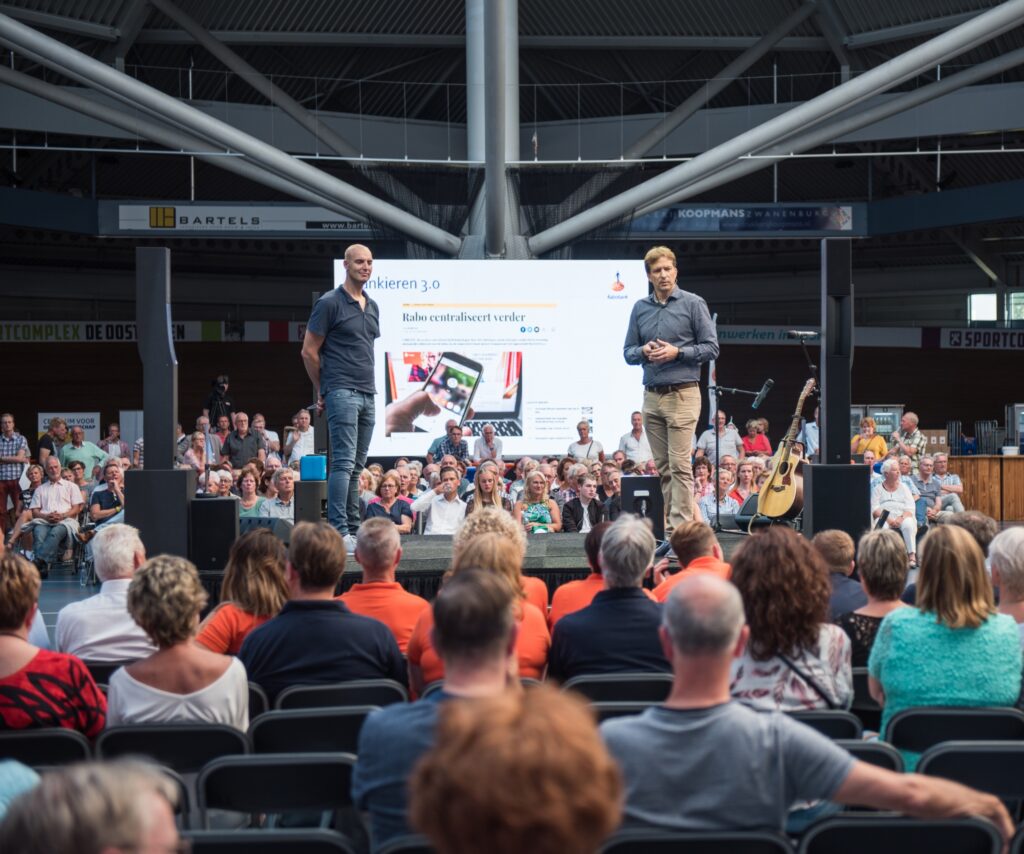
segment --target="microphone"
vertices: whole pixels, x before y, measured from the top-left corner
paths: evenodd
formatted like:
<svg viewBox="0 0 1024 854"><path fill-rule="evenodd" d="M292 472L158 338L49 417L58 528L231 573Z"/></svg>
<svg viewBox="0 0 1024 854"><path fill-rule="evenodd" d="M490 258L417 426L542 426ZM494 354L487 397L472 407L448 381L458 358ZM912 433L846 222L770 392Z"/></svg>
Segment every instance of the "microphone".
<svg viewBox="0 0 1024 854"><path fill-rule="evenodd" d="M820 333L815 331L797 330L788 330L786 333L787 338L792 339L809 339L819 337Z"/></svg>
<svg viewBox="0 0 1024 854"><path fill-rule="evenodd" d="M754 400L751 408L756 410L758 408L774 385L774 381L768 378L765 382L761 390L759 391Z"/></svg>

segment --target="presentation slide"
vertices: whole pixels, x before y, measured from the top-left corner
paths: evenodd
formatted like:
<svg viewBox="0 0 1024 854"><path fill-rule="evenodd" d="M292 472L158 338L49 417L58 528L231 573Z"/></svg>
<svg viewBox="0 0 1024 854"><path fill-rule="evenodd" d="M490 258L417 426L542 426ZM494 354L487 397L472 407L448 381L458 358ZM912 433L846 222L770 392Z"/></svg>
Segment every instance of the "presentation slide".
<svg viewBox="0 0 1024 854"><path fill-rule="evenodd" d="M642 261L537 261L399 260L375 259L374 272L365 290L379 304L381 336L376 343L377 420L370 448L370 456L423 456L432 440L443 433L447 419L463 420L477 437L484 423L494 423L507 459L530 453L563 453L577 437L576 426L584 418L592 424L592 435L610 451L630 427L629 414L642 405L642 369L624 364L622 346L632 305L649 292ZM433 404L430 413L409 417L409 398L426 393ZM334 266L336 286L346 277L341 259Z"/></svg>

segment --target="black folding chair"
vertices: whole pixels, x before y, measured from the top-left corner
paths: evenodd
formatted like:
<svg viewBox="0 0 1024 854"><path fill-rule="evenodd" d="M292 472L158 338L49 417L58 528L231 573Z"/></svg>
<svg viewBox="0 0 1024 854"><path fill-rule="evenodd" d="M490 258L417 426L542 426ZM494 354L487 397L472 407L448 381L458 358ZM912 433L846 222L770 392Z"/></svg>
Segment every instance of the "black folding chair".
<svg viewBox="0 0 1024 854"><path fill-rule="evenodd" d="M17 760L25 765L35 768L58 766L91 759L92 750L89 740L80 732L64 728L33 729L0 732L0 758Z"/></svg>
<svg viewBox="0 0 1024 854"><path fill-rule="evenodd" d="M990 793L1007 802L1012 811L1019 818L1024 795L1024 775L1021 771L1024 760L1024 743L999 741L947 741L929 748L920 759L917 768L918 773L951 779L973 788Z"/></svg>
<svg viewBox="0 0 1024 854"><path fill-rule="evenodd" d="M993 825L979 819L939 820L926 821L899 817L883 817L865 816L831 819L812 826L801 839L798 854L864 854L867 850L873 854L906 854L911 851L932 854L999 854L1002 846L1001 838Z"/></svg>
<svg viewBox="0 0 1024 854"><path fill-rule="evenodd" d="M355 850L344 836L332 830L323 829L286 830L279 829L272 832L259 830L215 831L191 831L182 835L190 842L192 854L355 854Z"/></svg>
<svg viewBox="0 0 1024 854"><path fill-rule="evenodd" d="M123 666L133 664L136 660L125 660L113 662L100 662L88 660L83 660L83 663L89 671L95 682L105 685L109 685L111 675L118 669Z"/></svg>
<svg viewBox="0 0 1024 854"><path fill-rule="evenodd" d="M159 766L159 771L171 780L177 789L178 793L177 803L174 810L177 824L180 829L188 829L190 825L193 797L187 781L177 772L166 766Z"/></svg>
<svg viewBox="0 0 1024 854"><path fill-rule="evenodd" d="M835 739L835 743L845 749L858 760L889 770L902 773L905 769L902 754L897 750L887 743L879 741L866 741L859 739Z"/></svg>
<svg viewBox="0 0 1024 854"><path fill-rule="evenodd" d="M868 687L868 680L869 676L867 667L854 667L852 671L852 681L854 693L850 711L860 719L864 729L879 731L881 726L881 706L871 697Z"/></svg>
<svg viewBox="0 0 1024 854"><path fill-rule="evenodd" d="M326 824L331 813L351 806L351 776L356 760L354 755L346 753L321 753L313 754L287 753L224 757L211 761L200 771L197 781L198 804L203 828L207 824L210 810L226 810L252 814L253 825L259 824L259 814L274 814L268 821L268 827L277 826L276 814L290 812L320 812L322 826Z"/></svg>
<svg viewBox="0 0 1024 854"><path fill-rule="evenodd" d="M96 741L95 749L97 758L110 758L129 755L145 756L182 774L195 773L208 762L219 757L251 753L251 745L246 734L230 726L218 724L160 724L146 725L138 724L111 728L104 731Z"/></svg>
<svg viewBox="0 0 1024 854"><path fill-rule="evenodd" d="M1024 712L1014 708L1002 707L954 707L916 707L899 712L889 720L883 739L898 749L922 753L937 744L948 741L1024 741Z"/></svg>
<svg viewBox="0 0 1024 854"><path fill-rule="evenodd" d="M376 849L376 854L435 854L435 850L425 836L413 834L395 838Z"/></svg>
<svg viewBox="0 0 1024 854"><path fill-rule="evenodd" d="M255 754L286 753L342 752L357 754L358 737L367 715L381 707L373 706L352 706L316 709L276 710L265 713L252 721L249 730L249 735Z"/></svg>
<svg viewBox="0 0 1024 854"><path fill-rule="evenodd" d="M779 834L768 832L725 831L719 832L669 832L647 831L621 831L613 836L601 850L601 854L793 854L794 850L788 839Z"/></svg>
<svg viewBox="0 0 1024 854"><path fill-rule="evenodd" d="M408 692L400 683L389 679L371 679L321 685L302 685L289 687L279 694L274 704L274 709L293 709L350 706L386 706L395 703L408 701Z"/></svg>
<svg viewBox="0 0 1024 854"><path fill-rule="evenodd" d="M248 682L249 704L249 716L250 720L254 719L265 712L270 711L270 703L267 695L259 685L251 681Z"/></svg>
<svg viewBox="0 0 1024 854"><path fill-rule="evenodd" d="M852 713L840 710L809 710L805 711L795 711L787 713L790 717L809 726L831 739L857 739L861 737L863 728L860 720Z"/></svg>
<svg viewBox="0 0 1024 854"><path fill-rule="evenodd" d="M627 673L582 675L570 679L562 686L563 690L574 690L593 702L636 702L661 703L669 696L673 682L673 674L658 672L631 672Z"/></svg>

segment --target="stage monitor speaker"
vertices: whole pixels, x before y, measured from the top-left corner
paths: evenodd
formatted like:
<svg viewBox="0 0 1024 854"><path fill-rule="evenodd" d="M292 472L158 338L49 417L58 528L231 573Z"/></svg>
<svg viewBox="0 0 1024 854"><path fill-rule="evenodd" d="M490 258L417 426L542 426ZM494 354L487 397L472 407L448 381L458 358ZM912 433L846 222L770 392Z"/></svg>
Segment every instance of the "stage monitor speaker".
<svg viewBox="0 0 1024 854"><path fill-rule="evenodd" d="M656 476L629 476L621 478L621 504L623 512L636 514L651 521L655 538L659 541L665 540L665 510L660 478Z"/></svg>
<svg viewBox="0 0 1024 854"><path fill-rule="evenodd" d="M125 508L125 522L138 529L147 554L154 555L164 553L184 557L189 556L189 504L195 494L196 484L196 472L191 469L163 470L142 469L125 471L125 489L132 495Z"/></svg>
<svg viewBox="0 0 1024 854"><path fill-rule="evenodd" d="M190 558L200 571L223 571L226 565L231 546L239 536L238 500L231 498L201 498L192 500L190 504Z"/></svg>
<svg viewBox="0 0 1024 854"><path fill-rule="evenodd" d="M327 482L323 480L312 480L295 482L294 507L294 522L298 523L303 521L314 522L324 521L326 517L327 493Z"/></svg>
<svg viewBox="0 0 1024 854"><path fill-rule="evenodd" d="M809 538L822 530L837 529L847 532L855 542L870 526L870 467L862 465L805 464L802 468L804 483L803 534Z"/></svg>

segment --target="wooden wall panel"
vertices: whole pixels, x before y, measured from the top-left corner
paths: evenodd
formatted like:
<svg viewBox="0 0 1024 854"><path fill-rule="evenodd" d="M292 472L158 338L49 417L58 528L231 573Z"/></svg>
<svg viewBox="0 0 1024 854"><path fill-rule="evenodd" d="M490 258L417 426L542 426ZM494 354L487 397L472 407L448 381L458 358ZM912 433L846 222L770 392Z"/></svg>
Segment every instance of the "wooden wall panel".
<svg viewBox="0 0 1024 854"><path fill-rule="evenodd" d="M964 485L964 492L962 498L965 508L978 510L998 520L1002 518L1003 511L1001 482L1002 478L1002 458L998 456L977 456L973 457L949 457L949 470L959 475Z"/></svg>
<svg viewBox="0 0 1024 854"><path fill-rule="evenodd" d="M1002 521L1024 521L1024 457L1016 456L1002 457Z"/></svg>

